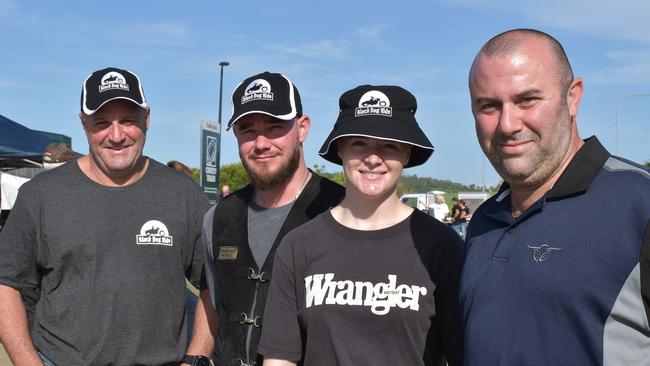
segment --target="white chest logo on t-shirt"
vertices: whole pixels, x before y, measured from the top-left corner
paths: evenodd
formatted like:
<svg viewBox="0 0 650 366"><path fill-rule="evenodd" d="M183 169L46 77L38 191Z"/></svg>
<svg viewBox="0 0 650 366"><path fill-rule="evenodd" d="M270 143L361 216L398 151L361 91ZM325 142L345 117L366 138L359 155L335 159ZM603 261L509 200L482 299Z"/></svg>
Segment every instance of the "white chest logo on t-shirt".
<svg viewBox="0 0 650 366"><path fill-rule="evenodd" d="M136 243L140 245L156 245L173 246L173 236L169 235L169 232L165 224L157 220L150 220L143 225L140 230L140 235L136 235Z"/></svg>
<svg viewBox="0 0 650 366"><path fill-rule="evenodd" d="M377 283L345 280L339 281L334 281L334 273L316 274L305 277L306 299L306 308L325 304L332 305L371 306L371 312L377 315L385 315L394 307L419 311L419 297L427 294L427 287L403 284L397 285L397 275L388 274L388 283L381 282Z"/></svg>

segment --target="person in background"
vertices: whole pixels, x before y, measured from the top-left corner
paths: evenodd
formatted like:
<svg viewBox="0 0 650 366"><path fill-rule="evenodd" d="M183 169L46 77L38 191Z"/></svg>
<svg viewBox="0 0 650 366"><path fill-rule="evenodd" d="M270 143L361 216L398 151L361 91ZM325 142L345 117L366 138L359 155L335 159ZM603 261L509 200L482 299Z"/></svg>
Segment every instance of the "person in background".
<svg viewBox="0 0 650 366"><path fill-rule="evenodd" d="M66 162L74 159L80 157L67 144L63 143L50 143L46 148L43 155L43 168L49 169L60 166Z"/></svg>
<svg viewBox="0 0 650 366"><path fill-rule="evenodd" d="M194 176L192 170L184 164L176 160L172 160L167 163L168 168L169 167L175 169L175 170L187 175L193 179Z"/></svg>
<svg viewBox="0 0 650 366"><path fill-rule="evenodd" d="M432 214L435 218L441 222L446 223L449 217L450 212L448 206L445 202L444 197L438 194L434 196L434 203L430 207Z"/></svg>
<svg viewBox="0 0 650 366"><path fill-rule="evenodd" d="M459 200L460 212L461 234L462 239L466 238L467 232L468 223L470 219L471 215L471 211L470 211L469 207L467 207L466 201L462 199Z"/></svg>
<svg viewBox="0 0 650 366"><path fill-rule="evenodd" d="M333 130L318 153L332 163L342 165L346 183L345 197L340 204L289 233L283 240L276 254L273 278L264 316L265 321L259 350L265 357L263 366L288 366L300 364L306 366L407 365L462 365L462 332L458 308L458 284L462 262L462 242L452 229L420 211L402 203L397 195L397 184L403 169L424 164L433 153L433 147L419 126L414 116L417 106L414 96L401 87L364 85L345 92L339 100L340 113ZM365 107L383 102L384 108Z"/></svg>
<svg viewBox="0 0 650 366"><path fill-rule="evenodd" d="M223 198L224 198L231 194L230 188L229 186L224 184L221 189L222 197Z"/></svg>
<svg viewBox="0 0 650 366"><path fill-rule="evenodd" d="M453 229L464 239L462 228L462 224L461 217L463 213L457 197L453 197L451 201L452 203L452 208L450 217Z"/></svg>

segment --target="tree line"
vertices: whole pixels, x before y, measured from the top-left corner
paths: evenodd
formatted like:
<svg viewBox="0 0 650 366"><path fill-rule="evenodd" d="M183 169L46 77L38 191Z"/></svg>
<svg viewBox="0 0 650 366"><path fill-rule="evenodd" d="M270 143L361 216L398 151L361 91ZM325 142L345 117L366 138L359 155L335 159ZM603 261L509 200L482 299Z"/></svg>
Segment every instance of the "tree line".
<svg viewBox="0 0 650 366"><path fill-rule="evenodd" d="M439 179L428 177L419 177L416 175L403 175L398 182L398 196L407 193L422 193L437 190L452 193L472 191L482 191L482 187L472 184L468 185L444 179ZM244 187L249 183L248 177L242 163L233 163L221 166L220 173L220 186L227 185L234 191ZM341 172L327 172L324 165L314 164L311 169L318 174L328 178L342 185L345 185L345 175ZM485 190L493 193L497 191L501 183L500 181L497 185L490 187L485 187ZM192 168L195 180L199 182L200 172L199 168ZM650 167L650 160L644 163L645 166Z"/></svg>
<svg viewBox="0 0 650 366"><path fill-rule="evenodd" d="M398 195L406 193L422 193L434 190L444 191L448 193L455 193L465 191L482 191L481 187L473 184L467 185L449 180L426 177L419 177L416 175L403 175L398 182ZM249 183L248 177L242 163L234 163L221 166L220 173L220 186L227 185L234 191L242 188ZM343 172L329 172L325 171L325 166L316 164L311 169L316 173L332 180L342 185L346 184ZM486 187L486 190L494 192L499 187ZM195 174L195 178L198 178L199 174ZM198 168L195 172L198 173Z"/></svg>

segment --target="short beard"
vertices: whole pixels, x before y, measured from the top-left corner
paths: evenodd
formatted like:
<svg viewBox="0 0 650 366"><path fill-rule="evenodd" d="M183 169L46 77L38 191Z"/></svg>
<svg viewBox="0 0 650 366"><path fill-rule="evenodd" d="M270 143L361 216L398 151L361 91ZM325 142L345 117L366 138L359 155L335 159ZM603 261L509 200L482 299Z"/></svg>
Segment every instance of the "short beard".
<svg viewBox="0 0 650 366"><path fill-rule="evenodd" d="M253 186L261 190L269 190L277 187L288 181L298 168L301 158L301 149L300 144L297 144L288 161L279 168L277 172L265 175L254 172L247 164L245 159L241 159L241 160L246 171Z"/></svg>

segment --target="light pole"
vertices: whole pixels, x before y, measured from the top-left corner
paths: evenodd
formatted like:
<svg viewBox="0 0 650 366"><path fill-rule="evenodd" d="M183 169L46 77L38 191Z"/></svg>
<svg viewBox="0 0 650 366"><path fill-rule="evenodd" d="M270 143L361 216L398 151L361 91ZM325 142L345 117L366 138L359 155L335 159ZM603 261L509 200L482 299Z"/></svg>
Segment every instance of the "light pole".
<svg viewBox="0 0 650 366"><path fill-rule="evenodd" d="M218 150L217 163L217 168L219 172L217 176L217 187L219 187L220 181L220 161L221 147L220 149L221 144L222 124L222 105L223 83L223 72L225 66L229 66L229 62L225 61L219 62L220 70L220 77L219 100L219 107L218 116L219 132L218 145L217 152Z"/></svg>
<svg viewBox="0 0 650 366"><path fill-rule="evenodd" d="M629 97L650 97L650 93L644 93L640 94L627 94L621 97L616 106L615 127L615 155L619 156L618 155L619 151L618 146L618 132L619 116L619 112L620 106L625 99Z"/></svg>

